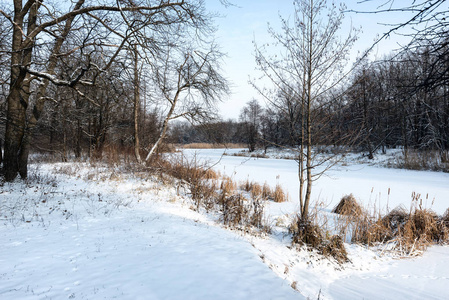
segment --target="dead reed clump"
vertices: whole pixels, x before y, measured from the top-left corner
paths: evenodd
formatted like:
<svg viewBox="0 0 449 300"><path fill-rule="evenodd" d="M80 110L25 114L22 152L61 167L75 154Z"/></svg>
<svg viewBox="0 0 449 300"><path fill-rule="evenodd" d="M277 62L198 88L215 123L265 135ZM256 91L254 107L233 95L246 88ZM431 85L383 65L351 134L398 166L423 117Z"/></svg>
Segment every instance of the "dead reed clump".
<svg viewBox="0 0 449 300"><path fill-rule="evenodd" d="M409 218L404 225L402 232L402 236L407 244L407 246L411 246L411 244L416 244L415 247L422 249L427 247L427 246L436 242L437 244L443 238L441 234L443 229L439 224L439 219L436 213L431 210L427 209L417 209L411 213Z"/></svg>
<svg viewBox="0 0 449 300"><path fill-rule="evenodd" d="M252 188L252 186L254 183L249 181L249 179L247 179L247 180L240 184L240 189L241 189L247 192L250 192Z"/></svg>
<svg viewBox="0 0 449 300"><path fill-rule="evenodd" d="M273 192L269 185L265 182L263 186L262 187L262 198L266 200L274 200L274 197Z"/></svg>
<svg viewBox="0 0 449 300"><path fill-rule="evenodd" d="M401 255L409 256L418 254L416 251L423 251L429 246L436 243L447 243L449 240L449 231L443 217L439 217L436 213L429 209L416 208L408 212L404 207L400 206L390 211L386 216L368 216L363 219L358 219L354 225L352 232L352 241L361 243L370 246L381 243L391 243L394 245L393 249Z"/></svg>
<svg viewBox="0 0 449 300"><path fill-rule="evenodd" d="M343 240L340 235L332 235L326 242L324 246L322 247L320 252L325 256L329 257L333 257L337 262L341 264L349 261L348 256L348 254L344 245Z"/></svg>
<svg viewBox="0 0 449 300"><path fill-rule="evenodd" d="M308 246L312 248L318 249L322 246L324 239L324 233L321 227L313 222L311 217L305 219L298 215L297 215L292 223L289 228L289 231L292 235L292 242L295 244L304 245Z"/></svg>
<svg viewBox="0 0 449 300"><path fill-rule="evenodd" d="M275 188L273 200L278 203L286 202L287 201L287 197L281 186L278 183Z"/></svg>
<svg viewBox="0 0 449 300"><path fill-rule="evenodd" d="M261 198L262 194L262 187L257 183L253 183L251 187L250 193L252 198L254 199L258 199Z"/></svg>
<svg viewBox="0 0 449 300"><path fill-rule="evenodd" d="M235 192L236 188L236 184L231 179L227 178L221 182L220 188L224 194L229 195L233 194Z"/></svg>
<svg viewBox="0 0 449 300"><path fill-rule="evenodd" d="M344 263L349 261L346 249L344 245L343 240L339 235L334 235L329 238L327 232L325 232L323 228L316 223L317 215L312 215L306 219L296 216L288 231L292 234L292 240L293 244L304 245L310 248L315 249L321 254L328 257L332 257L339 263Z"/></svg>
<svg viewBox="0 0 449 300"><path fill-rule="evenodd" d="M399 228L405 224L409 217L409 213L405 208L404 206L399 206L395 208L382 218L382 223L392 231L392 235L396 234Z"/></svg>
<svg viewBox="0 0 449 300"><path fill-rule="evenodd" d="M343 197L338 204L332 211L332 213L334 213L347 216L351 216L357 218L361 217L363 215L363 211L362 207L358 204L355 198L352 194L350 194Z"/></svg>
<svg viewBox="0 0 449 300"><path fill-rule="evenodd" d="M233 227L237 227L242 224L244 219L248 212L244 204L245 198L240 194L234 194L230 196L222 196L220 199L221 202L222 220L224 224Z"/></svg>
<svg viewBox="0 0 449 300"><path fill-rule="evenodd" d="M361 218L357 219L352 229L352 236L351 241L356 243L360 243L365 245L372 246L377 243L388 242L393 236L389 227L386 227L381 218L372 217L367 214Z"/></svg>
<svg viewBox="0 0 449 300"><path fill-rule="evenodd" d="M216 180L220 178L220 177L219 173L218 173L212 169L209 168L204 171L204 179L208 180L212 180L212 179Z"/></svg>

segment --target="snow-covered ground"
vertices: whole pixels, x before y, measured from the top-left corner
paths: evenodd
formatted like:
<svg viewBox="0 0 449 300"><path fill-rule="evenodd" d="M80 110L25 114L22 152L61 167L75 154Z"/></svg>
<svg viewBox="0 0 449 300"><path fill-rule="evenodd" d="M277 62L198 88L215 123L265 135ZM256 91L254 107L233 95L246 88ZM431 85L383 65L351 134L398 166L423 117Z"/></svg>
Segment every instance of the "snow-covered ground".
<svg viewBox="0 0 449 300"><path fill-rule="evenodd" d="M197 155L216 163L215 168L237 180L252 180L273 185L279 183L289 190L291 201L281 204L271 203L267 205L267 218L274 223L273 236L258 237L220 227L217 215L197 213L190 209L192 204L188 197L178 195L174 185L164 185L156 178L127 173L117 168L113 171L77 163L37 165L31 174L40 174L28 182L4 183L0 188L0 299L307 299L445 299L449 293L449 247L433 246L421 257L399 260L361 246L347 244L350 263L340 265L317 254L292 248L286 232L287 223L298 207L295 198L296 167L293 160L251 159L221 155L218 150L203 150ZM440 213L446 209L449 193L449 174L430 172L417 172L397 170L355 164L337 168L314 184L314 198L327 203L330 210L343 194L353 193L362 203L381 205L388 202L390 207L400 203L410 205L411 190L436 199L432 207Z"/></svg>
<svg viewBox="0 0 449 300"><path fill-rule="evenodd" d="M40 168L41 183L5 183L0 189L0 212L1 216L0 239L0 299L301 299L301 295L292 289L288 283L271 271L245 237L221 228L205 217L189 209L190 203L178 197L173 187L164 187L157 182L101 172L95 176L96 171L68 164L45 165ZM47 175L62 167L75 170L77 176Z"/></svg>

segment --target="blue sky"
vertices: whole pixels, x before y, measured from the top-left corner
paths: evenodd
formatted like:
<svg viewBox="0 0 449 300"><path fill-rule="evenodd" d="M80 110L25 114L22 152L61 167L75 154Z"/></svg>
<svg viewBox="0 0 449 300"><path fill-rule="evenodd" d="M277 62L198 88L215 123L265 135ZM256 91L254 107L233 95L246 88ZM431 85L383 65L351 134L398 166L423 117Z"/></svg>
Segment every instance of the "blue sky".
<svg viewBox="0 0 449 300"><path fill-rule="evenodd" d="M255 70L256 65L253 56L254 48L253 41L262 44L271 40L267 32L267 23L275 28L279 28L279 15L288 18L293 12L293 0L231 0L236 6L224 7L219 0L206 0L207 9L217 12L223 16L215 20L218 29L216 33L217 41L220 45L223 52L227 53L223 66L223 70L231 85L232 94L219 105L220 112L224 119L232 118L237 119L241 109L250 99L257 98L263 105L263 100L248 83L249 78L255 78L258 74ZM356 57L358 51L362 51L370 46L378 34L386 32L389 28L381 23L396 23L409 17L405 14L366 14L346 13L344 27L349 28L350 24L357 28L361 27L362 31L357 42L354 47L352 57ZM385 40L375 48L371 57L380 57L398 48L398 41L404 42L404 38L393 34L389 39ZM360 3L360 0L343 1L349 10L366 11L373 11L384 0L376 0ZM343 29L341 33L343 37L348 32Z"/></svg>

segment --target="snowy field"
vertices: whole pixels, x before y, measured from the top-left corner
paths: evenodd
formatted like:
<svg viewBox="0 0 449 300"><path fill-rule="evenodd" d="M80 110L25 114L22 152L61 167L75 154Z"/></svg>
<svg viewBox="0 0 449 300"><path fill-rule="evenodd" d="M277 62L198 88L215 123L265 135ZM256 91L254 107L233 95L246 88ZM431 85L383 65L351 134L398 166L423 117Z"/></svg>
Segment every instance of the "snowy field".
<svg viewBox="0 0 449 300"><path fill-rule="evenodd" d="M288 220L297 210L296 162L289 160L259 159L225 156L216 150L201 150L197 155L217 164L213 167L237 180L251 180L283 185L289 191L291 200L287 203L267 205L267 218L277 222L272 236L257 237L223 228L219 224L217 215L197 213L191 210L192 203L186 195L178 195L175 185L163 185L157 178L128 174L118 168L111 170L74 163L33 165L33 177L27 182L4 183L0 188L0 299L319 299L447 299L449 292L449 246L433 246L421 258L397 259L360 246L346 244L351 262L341 265L310 252L291 249L289 239L285 234ZM329 210L346 194L352 193L365 204L391 207L400 204L410 207L411 192L429 195L426 205L441 213L449 206L449 175L444 173L404 171L356 164L335 169L315 183L313 197L327 204Z"/></svg>

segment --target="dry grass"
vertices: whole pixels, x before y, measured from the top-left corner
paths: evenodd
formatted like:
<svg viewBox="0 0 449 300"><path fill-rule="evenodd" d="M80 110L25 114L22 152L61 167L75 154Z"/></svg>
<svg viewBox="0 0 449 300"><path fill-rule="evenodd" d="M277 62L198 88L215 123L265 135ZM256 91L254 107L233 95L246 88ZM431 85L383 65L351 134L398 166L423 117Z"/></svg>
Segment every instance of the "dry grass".
<svg viewBox="0 0 449 300"><path fill-rule="evenodd" d="M332 213L340 214L340 215L356 217L360 217L363 213L362 207L358 204L355 198L352 194L343 197L338 204L332 211Z"/></svg>
<svg viewBox="0 0 449 300"><path fill-rule="evenodd" d="M170 161L164 160L155 161L156 165L153 169L158 171L162 174L167 174L172 177L178 179L177 185L187 189L190 194L194 204L194 209L198 211L203 208L207 211L215 211L220 213L223 224L232 228L241 229L250 232L254 232L251 228L255 228L261 233L268 233L271 229L264 218L264 201L260 196L262 193L262 187L256 183L248 182L243 184L253 196L248 200L241 191L237 190L237 184L228 177L222 176L204 165L200 165L195 158L188 160L181 156L174 158Z"/></svg>
<svg viewBox="0 0 449 300"><path fill-rule="evenodd" d="M221 206L222 216L222 220L224 224L232 227L237 227L240 225L242 225L246 215L248 215L248 212L244 204L245 198L240 194L234 194L227 196L223 193L219 200Z"/></svg>
<svg viewBox="0 0 449 300"><path fill-rule="evenodd" d="M289 231L292 235L292 241L294 244L305 245L316 249L320 248L323 244L325 235L321 227L314 222L314 217L310 217L306 219L302 218L301 216L297 215L293 222L290 226Z"/></svg>
<svg viewBox="0 0 449 300"><path fill-rule="evenodd" d="M250 191L251 197L254 199L258 199L262 197L262 187L261 185L257 183L253 183Z"/></svg>
<svg viewBox="0 0 449 300"><path fill-rule="evenodd" d="M274 195L273 200L274 198L274 202L280 203L285 202L289 199L288 198L286 194L283 190L281 186L278 183L275 188Z"/></svg>
<svg viewBox="0 0 449 300"><path fill-rule="evenodd" d="M248 178L247 180L241 183L240 184L239 188L247 192L250 192L252 188L253 182L250 182Z"/></svg>
<svg viewBox="0 0 449 300"><path fill-rule="evenodd" d="M446 214L441 217L431 210L418 207L408 211L403 207L397 207L384 216L376 215L371 216L366 213L354 221L352 233L352 241L371 246L378 244L387 244L392 245L393 250L403 256L408 256L420 254L430 245L449 242L449 229Z"/></svg>
<svg viewBox="0 0 449 300"><path fill-rule="evenodd" d="M224 178L221 183L220 188L223 194L224 194L227 196L228 196L235 193L236 189L236 184L229 178Z"/></svg>
<svg viewBox="0 0 449 300"><path fill-rule="evenodd" d="M334 235L329 238L321 249L321 252L323 255L333 257L337 262L341 263L345 263L349 261L348 256L348 254L344 245L343 240L340 235Z"/></svg>
<svg viewBox="0 0 449 300"><path fill-rule="evenodd" d="M346 249L343 242L343 239L338 235L329 236L328 232L325 231L322 226L317 224L317 214L310 215L305 219L298 215L294 220L289 229L289 231L292 235L292 240L293 244L303 245L309 248L316 249L321 254L325 256L334 258L337 262L341 264L349 261Z"/></svg>
<svg viewBox="0 0 449 300"><path fill-rule="evenodd" d="M266 181L262 187L262 198L268 200L274 200L273 193L273 192L268 184L267 185Z"/></svg>
<svg viewBox="0 0 449 300"><path fill-rule="evenodd" d="M265 154L261 153L252 153L245 151L240 151L242 152L233 153L232 156L243 157L260 158L268 158L270 157Z"/></svg>
<svg viewBox="0 0 449 300"><path fill-rule="evenodd" d="M247 146L243 144L227 143L223 144L207 143L192 143L190 144L180 144L176 145L177 148L190 149L218 149L225 148L229 149L244 148Z"/></svg>

